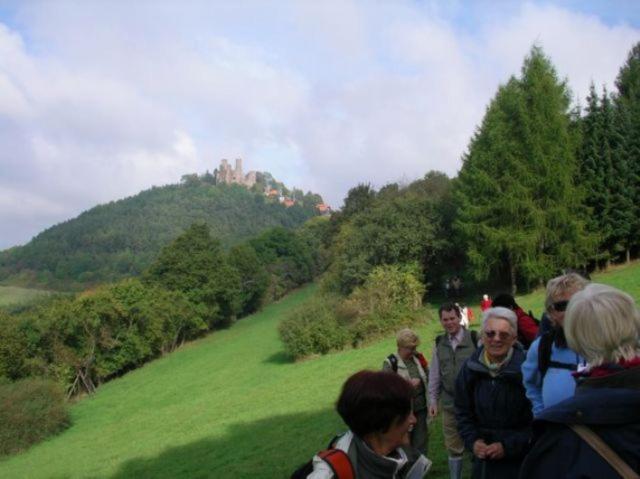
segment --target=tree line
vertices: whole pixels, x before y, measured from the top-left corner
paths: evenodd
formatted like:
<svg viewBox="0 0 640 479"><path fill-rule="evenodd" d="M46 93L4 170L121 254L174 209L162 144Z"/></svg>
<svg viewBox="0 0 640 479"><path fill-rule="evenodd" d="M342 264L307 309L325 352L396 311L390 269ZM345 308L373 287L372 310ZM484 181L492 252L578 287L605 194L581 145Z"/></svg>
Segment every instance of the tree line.
<svg viewBox="0 0 640 479"><path fill-rule="evenodd" d="M136 368L154 358L170 352L183 343L216 329L228 327L236 320L255 311L267 302L277 299L293 289L312 280L325 266L322 242L329 225L327 218L316 217L297 230L275 227L226 251L205 223L195 223L162 250L150 267L137 278L130 278L88 290L73 297L65 296L46 301L16 314L0 313L0 377L13 381L29 377L49 377L66 386L68 396L82 392L93 392L101 383Z"/></svg>
<svg viewBox="0 0 640 479"><path fill-rule="evenodd" d="M640 245L640 43L634 46L616 78L616 92L610 92L603 86L600 94L593 85L584 107L573 104L566 80L560 80L552 63L539 46L534 46L525 59L520 73L499 87L463 156L460 172L455 179L434 171L407 185L389 184L377 191L364 183L349 190L341 211L332 216L329 266L317 298L290 315L279 331L288 351L293 358L320 353L383 335L399 325L397 314L401 310L407 327L426 311L407 307L416 290L399 287L415 279L422 285L425 296L439 291L444 279L458 275L477 287L518 291L536 287L566 269L589 271L638 256ZM406 297L396 297L398 308L377 310L375 297L364 303L360 300L383 275L396 291L405 291ZM376 323L362 335L356 326L363 322ZM333 347L325 340L334 337Z"/></svg>

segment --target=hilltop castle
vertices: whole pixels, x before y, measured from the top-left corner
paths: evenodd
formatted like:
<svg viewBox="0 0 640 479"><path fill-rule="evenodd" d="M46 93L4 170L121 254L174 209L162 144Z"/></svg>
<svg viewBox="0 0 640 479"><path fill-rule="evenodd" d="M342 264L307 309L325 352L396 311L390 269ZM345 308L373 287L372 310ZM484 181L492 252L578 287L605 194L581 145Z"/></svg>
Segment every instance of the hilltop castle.
<svg viewBox="0 0 640 479"><path fill-rule="evenodd" d="M232 168L226 159L222 159L219 168L215 170L215 180L216 184L224 183L231 184L239 184L251 188L256 183L257 177L257 171L251 171L244 175L242 169L242 159L238 157L235 161L235 168Z"/></svg>
<svg viewBox="0 0 640 479"><path fill-rule="evenodd" d="M254 171L250 171L244 176L242 169L242 159L238 157L235 161L235 168L232 168L227 159L222 159L218 168L214 170L214 174L215 184L238 184L250 189L257 183L258 177L258 172ZM261 182L265 182L265 174L267 177L265 186L264 195L272 200L279 202L288 208L298 203L297 199L287 196L283 196L282 185L276 182L276 187L271 186L273 178L267 173L261 174ZM320 214L326 216L331 215L332 211L329 205L322 203L313 205Z"/></svg>

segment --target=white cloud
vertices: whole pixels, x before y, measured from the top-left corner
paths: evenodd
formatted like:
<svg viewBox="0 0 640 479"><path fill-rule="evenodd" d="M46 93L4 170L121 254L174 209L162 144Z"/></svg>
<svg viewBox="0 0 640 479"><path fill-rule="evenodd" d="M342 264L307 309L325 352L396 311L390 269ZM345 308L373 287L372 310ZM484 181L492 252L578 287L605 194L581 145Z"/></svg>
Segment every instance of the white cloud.
<svg viewBox="0 0 640 479"><path fill-rule="evenodd" d="M584 98L590 81L610 86L640 31L629 26L606 24L597 17L550 6L525 5L494 12L460 24L455 19L466 15L465 4L347 1L247 3L238 4L202 2L177 3L49 2L18 4L12 28L0 23L0 195L0 248L25 241L43 228L99 203L123 197L148 187L178 181L183 174L213 169L221 158L244 157L246 169L267 170L291 185L320 192L335 206L339 206L348 188L365 181L381 186L386 182L420 177L432 168L455 174L468 141L498 85L519 71L524 56L535 41L541 45L577 94Z"/></svg>

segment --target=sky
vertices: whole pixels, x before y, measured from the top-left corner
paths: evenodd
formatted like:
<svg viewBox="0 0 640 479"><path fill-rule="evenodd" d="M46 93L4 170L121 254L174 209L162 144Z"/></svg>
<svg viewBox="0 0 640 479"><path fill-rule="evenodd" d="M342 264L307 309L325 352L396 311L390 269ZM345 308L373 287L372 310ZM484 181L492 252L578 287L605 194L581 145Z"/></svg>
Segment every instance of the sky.
<svg viewBox="0 0 640 479"><path fill-rule="evenodd" d="M150 187L178 183L183 174L212 172L222 159L243 158L244 170L268 171L285 184L321 194L335 209L340 207L349 188L365 182L377 188L391 182L408 183L435 169L455 177L470 139L499 85L518 73L533 44L541 46L570 87L575 102L586 97L590 83L614 89L616 76L633 45L640 40L640 2L635 0L495 1L314 0L102 1L0 1L0 249L24 244L44 229L67 220L96 205L130 196Z"/></svg>

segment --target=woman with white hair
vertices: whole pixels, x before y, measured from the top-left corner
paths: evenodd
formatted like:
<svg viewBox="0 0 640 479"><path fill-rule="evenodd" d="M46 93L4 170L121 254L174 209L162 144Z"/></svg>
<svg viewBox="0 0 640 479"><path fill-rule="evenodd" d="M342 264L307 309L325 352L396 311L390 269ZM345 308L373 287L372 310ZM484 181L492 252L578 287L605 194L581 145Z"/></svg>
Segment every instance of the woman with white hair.
<svg viewBox="0 0 640 479"><path fill-rule="evenodd" d="M472 478L513 478L517 476L530 439L531 405L525 394L522 382L521 365L525 358L524 352L517 340L517 318L514 312L505 307L493 307L484 312L481 332L482 346L465 362L456 380L455 405L458 430L466 448L474 453Z"/></svg>
<svg viewBox="0 0 640 479"><path fill-rule="evenodd" d="M600 284L591 284L571 298L564 318L564 330L569 347L587 360L587 370L576 374L577 386L575 396L543 411L535 421L536 441L523 466L520 478L542 478L547 479L572 477L579 478L638 478L640 469L640 314L633 299L627 294L612 287Z"/></svg>

